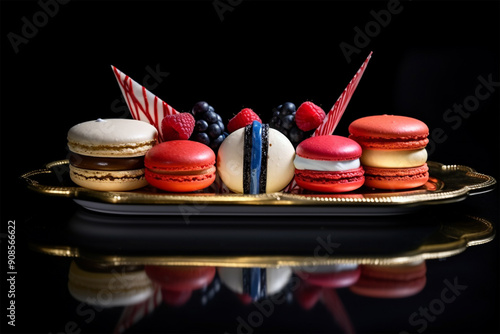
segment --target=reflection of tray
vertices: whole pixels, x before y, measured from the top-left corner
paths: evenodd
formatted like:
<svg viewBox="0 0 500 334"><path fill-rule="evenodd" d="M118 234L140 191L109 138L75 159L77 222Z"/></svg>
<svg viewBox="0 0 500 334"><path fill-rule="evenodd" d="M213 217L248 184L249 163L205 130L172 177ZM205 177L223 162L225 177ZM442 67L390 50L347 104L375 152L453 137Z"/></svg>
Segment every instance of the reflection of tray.
<svg viewBox="0 0 500 334"><path fill-rule="evenodd" d="M47 164L44 169L32 171L20 176L30 189L45 194L72 198L79 204L88 209L101 212L117 214L134 214L201 215L213 214L224 215L375 215L403 213L427 204L440 204L464 200L467 196L492 190L497 181L493 177L478 173L469 167L452 165L447 166L434 162L428 162L430 177L428 182L422 187L406 191L377 191L363 187L355 191L341 194L283 193L284 192L257 195L221 194L213 187L207 189L203 192L184 194L165 193L149 186L138 190L127 192L102 192L75 186L69 181L68 160L62 160ZM49 179L44 185L37 179L46 174L57 177Z"/></svg>
<svg viewBox="0 0 500 334"><path fill-rule="evenodd" d="M238 217L245 222L234 226L232 217L195 217L188 226L180 217L171 217L177 224L163 224L164 218L156 216L132 217L102 214L80 209L61 227L34 222L33 229L28 237L32 248L40 252L58 256L75 257L119 265L140 265L144 264L249 267L332 265L346 263L369 264L400 264L452 256L462 252L468 247L489 242L496 236L493 225L485 219L460 214L423 212L419 214L405 216L349 217L337 217L332 223L330 217L315 217L316 224L309 225L307 217L287 217L287 221L296 220L289 225L273 225L274 217ZM262 220L264 225L254 225L255 220ZM41 217L40 221L52 221Z"/></svg>

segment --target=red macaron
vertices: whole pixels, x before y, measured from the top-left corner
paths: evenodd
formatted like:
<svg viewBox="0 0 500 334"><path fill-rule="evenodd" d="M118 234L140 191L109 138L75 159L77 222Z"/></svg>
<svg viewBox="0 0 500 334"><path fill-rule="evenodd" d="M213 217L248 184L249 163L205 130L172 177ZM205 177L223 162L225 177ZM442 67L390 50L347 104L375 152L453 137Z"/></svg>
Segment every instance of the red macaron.
<svg viewBox="0 0 500 334"><path fill-rule="evenodd" d="M417 264L401 265L366 265L362 266L360 279L354 285L350 286L350 290L355 293L362 296L378 298L400 298L412 296L420 292L426 286L426 266L425 261Z"/></svg>
<svg viewBox="0 0 500 334"><path fill-rule="evenodd" d="M182 306L189 300L192 294L192 291L200 289L209 285L214 279L216 271L215 267L208 267L203 266L199 267L187 266L159 266L147 265L145 267L145 271L149 278L156 284L160 285L162 293L163 302L171 306Z"/></svg>
<svg viewBox="0 0 500 334"><path fill-rule="evenodd" d="M359 144L349 138L333 135L327 135L325 136L317 136L306 139L299 144L296 150L296 156L294 161L295 169L295 182L302 188L309 190L321 192L347 192L357 189L363 185L364 181L364 171L360 164L360 159L362 150Z"/></svg>
<svg viewBox="0 0 500 334"><path fill-rule="evenodd" d="M202 189L211 185L215 180L216 169L215 166L215 153L207 146L198 142L186 140L174 140L172 141L167 141L155 146L147 152L144 162L146 167L145 176L148 183L155 187L166 191L175 192L190 192Z"/></svg>
<svg viewBox="0 0 500 334"><path fill-rule="evenodd" d="M302 271L300 270L296 271L297 276L300 277L302 281L295 293L298 303L306 310L311 309L321 297L324 289L335 289L349 287L357 282L361 274L360 266L356 265L332 265L334 266L322 267L315 267L315 271Z"/></svg>
<svg viewBox="0 0 500 334"><path fill-rule="evenodd" d="M415 188L424 185L429 177L427 163L427 153L425 149L428 142L429 129L424 122L411 117L392 115L378 115L359 118L349 125L350 138L359 143L363 149L363 153L361 157L361 163L365 171L365 185L373 188L394 190Z"/></svg>
<svg viewBox="0 0 500 334"><path fill-rule="evenodd" d="M309 284L321 287L332 288L342 288L350 286L355 283L356 283L360 276L361 271L359 266L346 266L344 269L342 265L332 266L329 272L327 269L319 270L319 272L297 271L296 274L303 280Z"/></svg>

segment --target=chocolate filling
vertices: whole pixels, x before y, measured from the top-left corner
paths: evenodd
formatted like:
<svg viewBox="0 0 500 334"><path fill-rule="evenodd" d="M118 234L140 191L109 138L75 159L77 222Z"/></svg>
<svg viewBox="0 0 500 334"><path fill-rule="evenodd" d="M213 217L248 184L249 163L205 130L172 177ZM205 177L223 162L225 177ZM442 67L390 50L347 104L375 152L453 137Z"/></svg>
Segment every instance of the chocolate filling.
<svg viewBox="0 0 500 334"><path fill-rule="evenodd" d="M251 160L253 143L252 142L252 124L250 124L245 127L244 132L244 150L243 173L243 190L244 194L250 194L251 176ZM259 193L266 193L267 173L267 162L268 158L269 138L269 124L262 124L262 133L261 137L262 143L262 151L260 171L259 180Z"/></svg>
<svg viewBox="0 0 500 334"><path fill-rule="evenodd" d="M107 171L117 171L139 169L144 168L144 156L139 157L123 158L92 157L78 154L71 152L69 159L70 164L76 167L84 169Z"/></svg>

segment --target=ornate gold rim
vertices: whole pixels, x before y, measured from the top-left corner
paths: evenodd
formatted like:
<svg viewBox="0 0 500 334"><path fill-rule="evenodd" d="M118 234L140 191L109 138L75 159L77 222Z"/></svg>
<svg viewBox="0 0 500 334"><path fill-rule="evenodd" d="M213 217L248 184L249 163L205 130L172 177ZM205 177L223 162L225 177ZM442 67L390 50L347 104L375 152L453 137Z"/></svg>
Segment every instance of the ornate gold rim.
<svg viewBox="0 0 500 334"><path fill-rule="evenodd" d="M59 196L100 202L112 204L140 204L163 205L193 204L216 205L292 205L303 206L339 205L343 206L356 205L374 205L378 206L395 205L407 205L463 198L470 194L492 190L496 183L494 177L479 173L470 167L459 165L445 165L435 162L427 162L430 169L430 185L436 189L421 189L398 192L388 192L356 191L344 194L313 194L309 195L282 193L284 192L254 195L228 194L170 194L158 192L149 192L142 190L126 192L102 192L79 187L70 187L40 184L35 178L40 175L53 173L53 169L59 166L69 164L68 160L62 160L49 163L42 169L35 170L21 175L28 188L42 194ZM459 175L460 182L456 181Z"/></svg>
<svg viewBox="0 0 500 334"><path fill-rule="evenodd" d="M368 254L359 256L337 256L333 253L331 257L321 258L310 256L299 256L279 255L267 256L263 255L255 256L156 256L126 256L114 254L107 255L84 251L75 247L31 244L33 250L52 256L82 258L94 261L104 262L113 265L155 265L188 266L244 267L298 267L321 266L343 264L353 264L388 265L405 264L453 256L463 252L469 247L484 244L493 240L495 236L495 231L492 223L482 218L470 216L465 216L466 220L456 225L450 224L443 224L435 236L431 237L421 246L411 251L390 256L372 256Z"/></svg>

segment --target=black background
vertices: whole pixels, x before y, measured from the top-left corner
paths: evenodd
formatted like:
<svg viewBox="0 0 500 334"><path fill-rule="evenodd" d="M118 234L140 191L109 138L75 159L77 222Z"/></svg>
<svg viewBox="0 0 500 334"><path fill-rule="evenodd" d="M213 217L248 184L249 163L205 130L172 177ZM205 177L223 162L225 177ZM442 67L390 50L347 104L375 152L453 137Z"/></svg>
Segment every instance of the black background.
<svg viewBox="0 0 500 334"><path fill-rule="evenodd" d="M22 173L42 167L45 163L66 158L66 132L73 124L97 118L123 117L127 112L110 65L114 65L140 83L152 68L166 72L151 91L178 110L187 111L199 100L207 100L226 121L244 107L253 108L264 121L269 120L272 108L286 101L299 104L309 99L328 111L371 50L373 57L335 133L346 136L349 123L362 116L387 113L411 116L426 122L431 130L444 133L446 140L431 136L430 159L447 164L463 164L499 178L499 84L500 6L497 1L422 1L402 2L388 24L370 37L370 41L347 59L339 46L342 42L355 46L356 27L362 30L375 19L372 13L387 9L388 1L233 1L231 10L219 15L212 1L72 1L52 8L54 16L40 23L36 33L15 49L9 39L15 35L22 36L25 23L43 19L41 1L1 1L1 104L0 113L1 137L0 176L2 234L9 219L22 222L48 210L56 217L63 216L63 208L48 208L49 201L25 192L17 179ZM431 332L498 332L498 242L486 246L488 257L481 261L479 251L471 250L460 258L447 260L452 272L439 267L443 276L435 281L436 292L415 302L418 307L432 300L441 289L443 278L476 277L460 263L474 263L485 284L475 283L487 297L467 300L474 304L461 313L458 306L439 318ZM55 269L57 261L19 250L19 260L26 276L21 279L19 289L23 304L18 311L19 331L58 332L71 315L63 313L59 322L49 319L47 308L59 312L65 307L32 294L41 267L43 281L65 284L64 269ZM350 307L373 312L370 324L359 324L359 332L415 330L407 325L406 317L413 308L401 309L402 320L391 325L383 315L395 306L366 304L354 299ZM471 111L467 118L446 119L447 110L472 99L481 83L480 77L496 82L491 95ZM496 192L467 202L468 209L494 222L498 221L498 197ZM469 309L478 309L483 315L479 323L467 320ZM277 315L266 330L279 330ZM280 331L304 331L305 327L285 328ZM325 330L318 324L310 327L313 332ZM90 331L101 331L99 323L94 323ZM26 268L41 258L40 267ZM45 307L44 316L37 317L37 311ZM22 244L23 233L19 232L18 241ZM218 327L214 325L207 330L218 331Z"/></svg>

